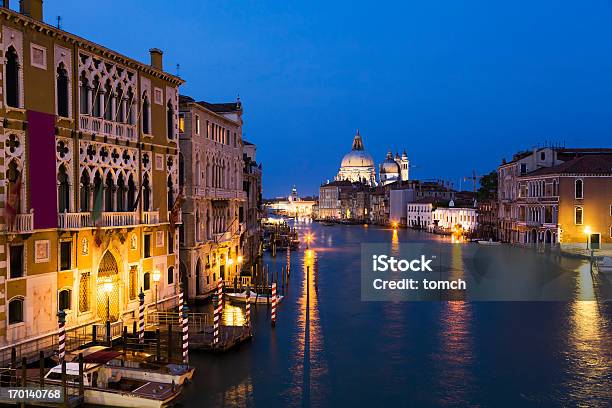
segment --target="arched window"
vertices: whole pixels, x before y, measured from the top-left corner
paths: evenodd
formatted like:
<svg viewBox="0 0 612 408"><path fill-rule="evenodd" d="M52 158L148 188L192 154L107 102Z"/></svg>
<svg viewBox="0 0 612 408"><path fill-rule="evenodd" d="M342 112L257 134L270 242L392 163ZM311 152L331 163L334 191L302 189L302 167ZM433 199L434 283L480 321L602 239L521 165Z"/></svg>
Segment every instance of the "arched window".
<svg viewBox="0 0 612 408"><path fill-rule="evenodd" d="M115 187L113 179L110 171L107 175L105 185L105 211L110 212L114 211L113 206L114 197L115 193Z"/></svg>
<svg viewBox="0 0 612 408"><path fill-rule="evenodd" d="M57 69L57 78L56 82L57 86L57 112L58 116L65 117L69 117L69 104L68 75L63 63L60 63Z"/></svg>
<svg viewBox="0 0 612 408"><path fill-rule="evenodd" d="M64 289L59 292L58 297L58 309L61 310L70 310L71 308L71 290L69 289Z"/></svg>
<svg viewBox="0 0 612 408"><path fill-rule="evenodd" d="M168 210L169 212L172 208L174 204L174 188L171 175L169 175L167 179L167 200Z"/></svg>
<svg viewBox="0 0 612 408"><path fill-rule="evenodd" d="M8 310L9 308L9 324L13 324L20 323L24 321L23 310L24 310L23 305L24 301L21 297L10 300Z"/></svg>
<svg viewBox="0 0 612 408"><path fill-rule="evenodd" d="M88 172L85 170L83 170L80 181L81 185L80 190L80 212L89 212L90 190L90 180Z"/></svg>
<svg viewBox="0 0 612 408"><path fill-rule="evenodd" d="M7 191L8 193L7 201L6 205L12 208L15 213L21 213L21 184L22 186L21 174L17 161L13 160L9 163L6 176L8 181Z"/></svg>
<svg viewBox="0 0 612 408"><path fill-rule="evenodd" d="M150 272L145 272L143 278L143 290L148 291L146 290L150 290Z"/></svg>
<svg viewBox="0 0 612 408"><path fill-rule="evenodd" d="M577 180L575 180L575 198L578 199L583 199L583 180L579 179Z"/></svg>
<svg viewBox="0 0 612 408"><path fill-rule="evenodd" d="M100 91L101 86L99 80L100 79L96 76L93 81L93 113L92 111L93 116L97 117L101 117L102 113L100 103Z"/></svg>
<svg viewBox="0 0 612 408"><path fill-rule="evenodd" d="M150 128L149 124L150 120L150 105L146 91L143 95L142 112L142 132L145 134L150 134Z"/></svg>
<svg viewBox="0 0 612 408"><path fill-rule="evenodd" d="M579 206L576 206L575 209L575 224L578 225L582 225L583 223L583 207Z"/></svg>
<svg viewBox="0 0 612 408"><path fill-rule="evenodd" d="M114 120L121 123L125 122L125 111L126 103L124 99L124 92L121 86L119 85L117 90L116 103L116 113L114 118L112 119Z"/></svg>
<svg viewBox="0 0 612 408"><path fill-rule="evenodd" d="M169 101L167 105L167 138L170 139L174 139L174 109L172 103Z"/></svg>
<svg viewBox="0 0 612 408"><path fill-rule="evenodd" d="M69 180L68 175L64 166L65 165L61 165L59 169L58 176L58 209L60 213L70 212L70 201Z"/></svg>
<svg viewBox="0 0 612 408"><path fill-rule="evenodd" d="M126 207L125 207L127 188L124 178L123 174L120 174L118 178L117 185L117 211L126 211Z"/></svg>
<svg viewBox="0 0 612 408"><path fill-rule="evenodd" d="M93 201L91 205L92 210L98 204L102 209L104 191L104 187L102 177L99 172L96 172L93 182L94 187L93 188Z"/></svg>
<svg viewBox="0 0 612 408"><path fill-rule="evenodd" d="M169 284L173 284L174 280L174 268L175 267L171 266L168 268L167 275L167 283Z"/></svg>
<svg viewBox="0 0 612 408"><path fill-rule="evenodd" d="M149 211L151 202L151 196L150 198L151 192L149 178L148 174L145 174L143 181L142 192L143 198L142 203L143 201L143 210L145 211Z"/></svg>
<svg viewBox="0 0 612 408"><path fill-rule="evenodd" d="M89 82L86 75L85 71L82 71L80 79L79 97L80 105L80 114L90 114L89 89Z"/></svg>
<svg viewBox="0 0 612 408"><path fill-rule="evenodd" d="M105 86L105 90L103 94L104 100L104 119L109 121L113 120L113 113L114 97L113 90L109 79L107 81Z"/></svg>
<svg viewBox="0 0 612 408"><path fill-rule="evenodd" d="M128 207L128 211L134 211L136 210L135 206L136 206L135 200L136 194L136 188L133 177L131 174L129 177L128 184L127 199Z"/></svg>
<svg viewBox="0 0 612 408"><path fill-rule="evenodd" d="M20 101L19 94L20 90L19 77L19 70L20 68L18 55L14 47L10 46L5 55L6 59L6 102L8 106L20 108Z"/></svg>
<svg viewBox="0 0 612 408"><path fill-rule="evenodd" d="M136 110L135 105L134 94L131 87L129 89L128 87L127 98L127 106L128 111L126 120L130 125L134 125L135 123L135 118Z"/></svg>

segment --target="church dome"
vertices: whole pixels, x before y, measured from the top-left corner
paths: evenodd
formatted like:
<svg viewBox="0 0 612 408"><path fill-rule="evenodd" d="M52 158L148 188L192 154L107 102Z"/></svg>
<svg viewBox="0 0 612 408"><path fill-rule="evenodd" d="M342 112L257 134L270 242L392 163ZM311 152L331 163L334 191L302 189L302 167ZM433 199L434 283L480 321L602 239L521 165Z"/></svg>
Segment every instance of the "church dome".
<svg viewBox="0 0 612 408"><path fill-rule="evenodd" d="M346 154L343 158L341 163L341 167L374 167L374 162L372 158L369 153L364 150L363 142L359 133L359 130L354 138L352 147L352 151Z"/></svg>
<svg viewBox="0 0 612 408"><path fill-rule="evenodd" d="M399 174L400 172L400 168L396 161L393 158L392 153L393 152L389 151L384 162L381 164L380 169L380 173L393 174Z"/></svg>

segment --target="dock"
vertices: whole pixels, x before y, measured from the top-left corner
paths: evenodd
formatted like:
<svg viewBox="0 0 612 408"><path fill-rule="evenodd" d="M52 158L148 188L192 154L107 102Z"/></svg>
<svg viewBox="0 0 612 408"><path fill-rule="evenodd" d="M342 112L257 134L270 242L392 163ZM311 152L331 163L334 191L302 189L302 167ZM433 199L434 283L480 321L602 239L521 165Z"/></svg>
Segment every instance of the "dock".
<svg viewBox="0 0 612 408"><path fill-rule="evenodd" d="M221 325L219 328L219 343L215 345L213 343L213 326L208 326L199 332L189 334L189 346L190 350L218 353L226 352L252 339L253 335L251 328L246 326L229 326Z"/></svg>

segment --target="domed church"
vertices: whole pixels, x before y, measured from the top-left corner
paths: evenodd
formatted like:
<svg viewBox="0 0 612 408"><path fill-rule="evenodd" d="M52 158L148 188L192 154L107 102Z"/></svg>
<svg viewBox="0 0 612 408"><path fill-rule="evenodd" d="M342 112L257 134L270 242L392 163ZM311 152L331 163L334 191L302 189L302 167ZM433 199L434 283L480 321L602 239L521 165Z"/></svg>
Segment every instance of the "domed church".
<svg viewBox="0 0 612 408"><path fill-rule="evenodd" d="M352 144L352 150L343 157L339 171L336 177L336 180L347 180L353 182L361 182L369 186L376 186L376 175L374 162L370 154L365 151L362 139L358 129Z"/></svg>
<svg viewBox="0 0 612 408"><path fill-rule="evenodd" d="M405 149L401 157L396 152L395 158L389 149L385 161L379 165L379 177L381 185L386 185L398 181L407 181L409 178L409 163Z"/></svg>

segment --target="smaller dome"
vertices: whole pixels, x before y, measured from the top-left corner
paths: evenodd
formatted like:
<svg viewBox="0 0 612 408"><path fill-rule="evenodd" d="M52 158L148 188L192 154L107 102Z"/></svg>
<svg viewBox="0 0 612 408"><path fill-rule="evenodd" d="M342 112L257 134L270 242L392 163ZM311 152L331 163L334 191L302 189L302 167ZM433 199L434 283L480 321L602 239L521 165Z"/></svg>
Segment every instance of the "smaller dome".
<svg viewBox="0 0 612 408"><path fill-rule="evenodd" d="M399 174L400 170L399 166L393 158L392 153L393 152L389 151L384 162L381 164L380 169L380 173L391 174Z"/></svg>

